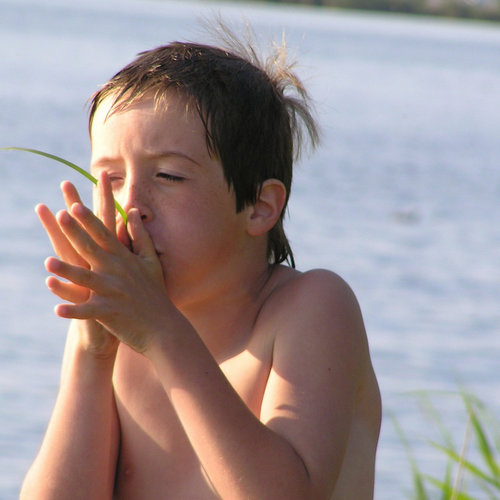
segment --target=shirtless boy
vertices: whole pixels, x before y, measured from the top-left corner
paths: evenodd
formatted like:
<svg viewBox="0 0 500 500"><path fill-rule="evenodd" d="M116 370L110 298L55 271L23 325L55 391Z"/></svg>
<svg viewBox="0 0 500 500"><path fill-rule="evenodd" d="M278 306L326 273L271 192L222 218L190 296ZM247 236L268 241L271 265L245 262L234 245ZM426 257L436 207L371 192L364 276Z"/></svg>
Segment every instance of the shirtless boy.
<svg viewBox="0 0 500 500"><path fill-rule="evenodd" d="M48 289L65 301L54 309L59 317L72 319L64 355L60 391L41 449L23 484L21 499L239 500L368 499L373 497L375 455L380 425L380 397L369 354L362 318L355 296L343 280L327 270L295 271L292 253L283 229L283 217L290 190L293 160L300 147L300 130L316 139L316 129L308 109L307 95L290 69L279 56L265 69L249 57L206 46L177 42L142 54L113 78L93 97L90 114L91 170L100 181L95 192L95 215L82 204L75 187L66 181L61 187L67 208L54 216L44 204L36 209L58 256L46 259ZM128 212L128 225L114 215L113 195Z"/></svg>

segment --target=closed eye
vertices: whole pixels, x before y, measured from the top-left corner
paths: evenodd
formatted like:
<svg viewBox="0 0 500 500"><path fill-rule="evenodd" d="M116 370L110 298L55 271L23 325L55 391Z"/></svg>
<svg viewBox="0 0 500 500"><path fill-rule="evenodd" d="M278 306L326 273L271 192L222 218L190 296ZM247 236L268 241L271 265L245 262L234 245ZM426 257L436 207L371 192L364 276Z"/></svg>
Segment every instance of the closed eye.
<svg viewBox="0 0 500 500"><path fill-rule="evenodd" d="M109 179L112 184L116 184L116 183L121 181L124 179L121 177L117 176L109 175Z"/></svg>
<svg viewBox="0 0 500 500"><path fill-rule="evenodd" d="M157 174L158 177L169 181L172 182L180 182L185 180L185 178L167 173L163 172L161 172Z"/></svg>

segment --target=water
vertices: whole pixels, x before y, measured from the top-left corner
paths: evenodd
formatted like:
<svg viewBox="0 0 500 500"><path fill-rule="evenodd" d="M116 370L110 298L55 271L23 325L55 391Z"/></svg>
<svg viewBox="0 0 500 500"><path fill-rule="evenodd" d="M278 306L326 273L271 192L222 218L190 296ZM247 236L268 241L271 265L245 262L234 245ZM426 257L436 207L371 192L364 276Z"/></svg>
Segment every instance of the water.
<svg viewBox="0 0 500 500"><path fill-rule="evenodd" d="M389 417L394 413L407 434L421 468L439 475L444 461L421 440L432 435L409 390L455 390L460 382L484 399L499 413L500 295L500 168L500 27L482 24L274 6L219 3L128 1L56 1L0 0L0 145L22 145L52 151L85 166L88 155L84 104L89 94L138 52L176 38L199 39L197 17L219 10L229 19L249 19L261 38L278 37L285 27L291 48L301 62L300 69L316 101L323 132L322 148L298 166L287 228L300 268L326 267L337 271L351 283L362 305L374 362L384 398L385 412L377 465L376 499L402 499L411 488L408 459ZM52 251L31 209L39 201L47 201L54 209L60 207L58 185L65 178L75 179L89 201L89 186L62 166L21 153L1 153L0 213L0 498L15 498L23 476L40 443L56 394L66 323L52 315L55 300L44 288L43 259ZM440 395L437 402L459 443L465 420L458 399Z"/></svg>

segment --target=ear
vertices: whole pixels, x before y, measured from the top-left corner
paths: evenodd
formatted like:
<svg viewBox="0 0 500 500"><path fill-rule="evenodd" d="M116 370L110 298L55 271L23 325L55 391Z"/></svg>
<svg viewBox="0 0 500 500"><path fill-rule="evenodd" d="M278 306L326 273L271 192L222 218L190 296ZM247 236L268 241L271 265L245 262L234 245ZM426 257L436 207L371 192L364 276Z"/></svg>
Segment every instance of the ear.
<svg viewBox="0 0 500 500"><path fill-rule="evenodd" d="M283 183L276 179L268 179L263 184L259 195L254 205L249 208L247 224L247 231L250 236L259 236L268 232L277 222L283 210L286 199L286 189Z"/></svg>

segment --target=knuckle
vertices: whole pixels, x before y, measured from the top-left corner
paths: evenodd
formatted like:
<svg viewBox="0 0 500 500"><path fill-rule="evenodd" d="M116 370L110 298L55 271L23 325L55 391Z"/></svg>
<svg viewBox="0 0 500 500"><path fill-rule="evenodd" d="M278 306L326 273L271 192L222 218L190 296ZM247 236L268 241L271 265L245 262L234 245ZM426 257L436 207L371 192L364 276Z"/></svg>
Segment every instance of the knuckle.
<svg viewBox="0 0 500 500"><path fill-rule="evenodd" d="M81 280L82 284L90 286L95 283L95 275L93 271L89 269L85 268L81 268Z"/></svg>
<svg viewBox="0 0 500 500"><path fill-rule="evenodd" d="M100 220L98 223L96 229L96 236L99 240L104 242L108 240L109 233L107 229Z"/></svg>
<svg viewBox="0 0 500 500"><path fill-rule="evenodd" d="M90 240L86 240L83 245L83 251L88 254L94 254L96 251L97 247L93 241L89 239Z"/></svg>

